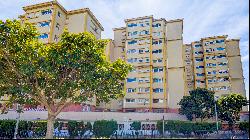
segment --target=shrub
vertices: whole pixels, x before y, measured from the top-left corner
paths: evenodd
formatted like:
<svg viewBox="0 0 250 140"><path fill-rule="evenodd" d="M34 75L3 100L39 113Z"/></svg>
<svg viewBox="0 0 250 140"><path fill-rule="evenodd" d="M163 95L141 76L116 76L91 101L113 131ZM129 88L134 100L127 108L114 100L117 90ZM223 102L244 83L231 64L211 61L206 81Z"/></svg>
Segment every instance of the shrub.
<svg viewBox="0 0 250 140"><path fill-rule="evenodd" d="M165 125L164 130L170 132L171 134L182 133L186 135L189 135L193 132L197 133L206 132L211 132L216 131L216 123L202 122L195 122L197 123L186 121L181 121L167 120L166 122L165 120ZM157 127L158 131L162 134L162 120L157 122ZM219 129L221 128L221 124L219 122Z"/></svg>
<svg viewBox="0 0 250 140"><path fill-rule="evenodd" d="M249 122L240 122L239 125L240 130L244 131L249 132Z"/></svg>
<svg viewBox="0 0 250 140"><path fill-rule="evenodd" d="M118 126L116 121L112 120L111 121L105 120L101 120L99 121L95 121L93 126L93 130L96 137L110 137L110 135L112 135L114 131L118 129Z"/></svg>

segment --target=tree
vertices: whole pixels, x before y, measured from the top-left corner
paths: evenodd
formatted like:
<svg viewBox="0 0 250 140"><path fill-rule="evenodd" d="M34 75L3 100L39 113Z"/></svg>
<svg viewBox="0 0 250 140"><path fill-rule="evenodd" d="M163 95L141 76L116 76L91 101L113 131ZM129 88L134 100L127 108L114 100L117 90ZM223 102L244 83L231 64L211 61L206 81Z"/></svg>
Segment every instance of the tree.
<svg viewBox="0 0 250 140"><path fill-rule="evenodd" d="M131 124L130 125L133 130L136 130L136 135L138 139L138 137L139 132L137 131L141 129L141 122L139 121L135 121Z"/></svg>
<svg viewBox="0 0 250 140"><path fill-rule="evenodd" d="M91 34L87 32L76 34L71 34L66 31L62 34L61 39L57 44L43 44L38 41L38 35L39 35L34 26L28 23L21 24L19 21L14 20L14 21L6 20L5 22L0 20L0 96L7 94L10 98L7 105L8 107L14 103L36 105L40 104L46 107L48 111L47 127L46 138L53 138L54 123L56 116L68 105L72 103L80 103L91 100L94 96L97 103L102 102L108 102L112 99L116 99L120 97L124 96L123 87L121 83L125 78L132 67L122 60L120 59L112 63L106 60L106 56L103 54L108 40L98 40Z"/></svg>
<svg viewBox="0 0 250 140"><path fill-rule="evenodd" d="M203 119L212 117L214 113L214 92L212 91L210 91L204 88L198 88L196 89L191 91L189 96L184 96L180 101L178 104L180 105L179 113L183 115L187 115L185 116L190 120L198 118L200 118L202 122L203 120Z"/></svg>
<svg viewBox="0 0 250 140"><path fill-rule="evenodd" d="M222 97L217 101L218 105L218 116L221 120L226 121L227 121L230 127L231 130L232 128L232 127L240 118L240 112L242 109L242 107L248 105L248 102L246 98L239 94L233 93L227 96Z"/></svg>

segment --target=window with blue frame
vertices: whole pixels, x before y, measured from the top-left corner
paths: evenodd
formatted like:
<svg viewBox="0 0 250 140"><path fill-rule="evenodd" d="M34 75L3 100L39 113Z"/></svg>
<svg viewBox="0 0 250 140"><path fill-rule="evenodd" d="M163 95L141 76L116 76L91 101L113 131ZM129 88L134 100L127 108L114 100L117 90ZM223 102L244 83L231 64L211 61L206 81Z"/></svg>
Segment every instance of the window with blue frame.
<svg viewBox="0 0 250 140"><path fill-rule="evenodd" d="M153 78L153 82L156 83L162 83L163 82L163 78Z"/></svg>
<svg viewBox="0 0 250 140"><path fill-rule="evenodd" d="M202 62L203 60L203 58L196 58L196 60L195 58L196 62Z"/></svg>
<svg viewBox="0 0 250 140"><path fill-rule="evenodd" d="M217 58L225 58L227 56L225 55L218 55Z"/></svg>
<svg viewBox="0 0 250 140"><path fill-rule="evenodd" d="M204 76L204 73L196 73L197 76Z"/></svg>
<svg viewBox="0 0 250 140"><path fill-rule="evenodd" d="M225 50L225 48L224 48L220 47L216 49L219 51Z"/></svg>
<svg viewBox="0 0 250 140"><path fill-rule="evenodd" d="M193 47L197 48L201 47L200 43L199 45L197 44Z"/></svg>
<svg viewBox="0 0 250 140"><path fill-rule="evenodd" d="M42 22L38 23L41 24L38 26L43 27L51 25L50 24L50 22L44 21L46 22Z"/></svg>
<svg viewBox="0 0 250 140"><path fill-rule="evenodd" d="M38 35L38 39L43 39L48 38L48 34L46 33L41 34L39 37Z"/></svg>
<svg viewBox="0 0 250 140"><path fill-rule="evenodd" d="M163 68L159 67L161 68L154 67L156 68L153 68L153 72L163 72Z"/></svg>
<svg viewBox="0 0 250 140"><path fill-rule="evenodd" d="M205 67L204 66L196 66L196 69L200 69Z"/></svg>
<svg viewBox="0 0 250 140"><path fill-rule="evenodd" d="M224 40L216 40L216 43L224 43Z"/></svg>
<svg viewBox="0 0 250 140"><path fill-rule="evenodd" d="M45 15L53 13L52 12L52 10L50 9L46 9L48 10L43 10L41 11L42 15Z"/></svg>
<svg viewBox="0 0 250 140"><path fill-rule="evenodd" d="M127 82L129 83L132 82L136 82L136 78L127 78Z"/></svg>
<svg viewBox="0 0 250 140"><path fill-rule="evenodd" d="M128 24L128 27L136 27L137 25L138 24L130 23L132 24Z"/></svg>
<svg viewBox="0 0 250 140"><path fill-rule="evenodd" d="M152 51L153 55L155 53L162 53L162 49L156 49L158 50L154 50Z"/></svg>
<svg viewBox="0 0 250 140"><path fill-rule="evenodd" d="M163 92L163 88L155 88L154 87L153 92L158 93L159 93Z"/></svg>
<svg viewBox="0 0 250 140"><path fill-rule="evenodd" d="M127 92L129 93L136 92L136 89L134 88L127 88Z"/></svg>
<svg viewBox="0 0 250 140"><path fill-rule="evenodd" d="M131 40L133 41L128 42L129 45L137 43L137 41L135 40Z"/></svg>
<svg viewBox="0 0 250 140"><path fill-rule="evenodd" d="M154 25L153 23L152 27L161 27L161 24L159 23L158 23Z"/></svg>

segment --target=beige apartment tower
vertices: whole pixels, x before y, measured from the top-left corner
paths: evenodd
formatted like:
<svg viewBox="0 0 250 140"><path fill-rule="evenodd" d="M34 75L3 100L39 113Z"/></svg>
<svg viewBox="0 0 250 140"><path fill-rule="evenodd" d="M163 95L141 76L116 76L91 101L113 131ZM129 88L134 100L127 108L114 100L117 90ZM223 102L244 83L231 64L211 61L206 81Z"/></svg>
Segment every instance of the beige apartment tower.
<svg viewBox="0 0 250 140"><path fill-rule="evenodd" d="M182 49L183 39L182 40L183 26L183 20L181 19L167 21L163 18L159 19L154 19L153 16L147 16L129 19L125 19L126 27L116 28L113 29L114 35L113 47L109 47L112 53L109 60L113 61L119 58L124 60L135 68L128 74L126 81L124 81L124 91L126 94L124 98L112 102L103 107L116 111L131 112L176 112L178 107L177 104L184 94L184 69Z"/></svg>
<svg viewBox="0 0 250 140"><path fill-rule="evenodd" d="M240 39L227 39L228 35L219 36L209 37L203 38L199 41L192 42L191 44L185 44L183 47L183 52L185 53L184 57L184 61L186 73L185 78L185 91L187 95L189 91L198 87L205 88L214 91L216 96L225 96L231 93L239 93L246 97L246 93L244 84L244 80L241 59L239 44Z"/></svg>
<svg viewBox="0 0 250 140"><path fill-rule="evenodd" d="M91 33L96 36L97 40L101 38L101 33L104 29L102 26L90 10L87 8L80 9L68 11L55 0L54 1L37 4L24 7L23 8L24 12L26 13L18 17L24 22L29 22L33 24L38 30L41 34L39 38L43 43L47 43L58 42L60 38L60 36L64 30L66 28L69 32L76 33L87 31Z"/></svg>

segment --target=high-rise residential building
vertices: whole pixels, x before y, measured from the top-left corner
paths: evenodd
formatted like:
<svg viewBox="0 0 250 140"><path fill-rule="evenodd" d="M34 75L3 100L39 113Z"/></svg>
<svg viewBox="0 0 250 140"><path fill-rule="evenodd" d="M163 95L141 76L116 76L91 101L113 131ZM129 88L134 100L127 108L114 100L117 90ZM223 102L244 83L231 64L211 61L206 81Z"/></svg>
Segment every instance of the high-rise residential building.
<svg viewBox="0 0 250 140"><path fill-rule="evenodd" d="M167 21L163 18L159 19L154 19L153 16L147 16L129 19L125 19L126 27L117 28L113 28L114 34L113 48L112 46L110 51L114 54L111 57L111 62L119 58L123 59L128 63L134 66L134 68L128 75L124 84L124 90L126 94L124 98L111 102L112 103L106 106L111 109L126 112L169 112L174 111L178 108L177 104L184 95L184 67L182 55L182 46L183 42L182 38L183 28L183 20L181 19Z"/></svg>
<svg viewBox="0 0 250 140"><path fill-rule="evenodd" d="M186 74L185 79L186 90L185 91L187 95L189 91L198 87L202 88L206 88L210 90L215 91L215 95L220 97L221 96L225 96L231 93L239 93L246 97L246 93L244 84L244 80L241 59L239 44L240 39L227 39L228 35L219 36L209 37L203 38L199 41L192 42L191 44L187 44L183 45L183 50L185 53L184 57Z"/></svg>
<svg viewBox="0 0 250 140"><path fill-rule="evenodd" d="M65 28L67 28L69 32L76 33L87 31L95 35L97 39L101 39L101 33L104 29L102 26L90 10L90 9L86 8L68 11L61 5L55 0L53 1L22 7L26 14L24 14L18 17L24 22L26 21L32 23L38 30L41 34L39 38L43 43L47 43L58 42L60 38L60 36L63 32Z"/></svg>

